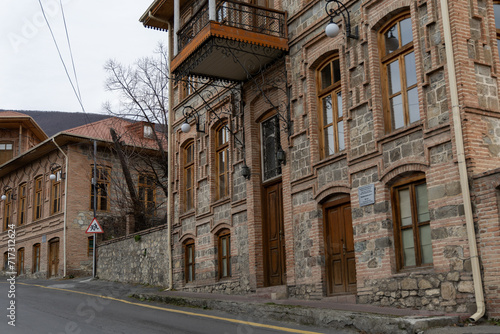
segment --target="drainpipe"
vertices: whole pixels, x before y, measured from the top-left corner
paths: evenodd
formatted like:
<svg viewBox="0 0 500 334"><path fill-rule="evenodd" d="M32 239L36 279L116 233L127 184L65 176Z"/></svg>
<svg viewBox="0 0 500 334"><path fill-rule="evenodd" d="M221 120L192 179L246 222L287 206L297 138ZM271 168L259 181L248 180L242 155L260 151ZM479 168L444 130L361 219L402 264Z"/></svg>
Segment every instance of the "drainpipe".
<svg viewBox="0 0 500 334"><path fill-rule="evenodd" d="M169 99L168 103L169 107L168 109L167 134L167 165L168 163L167 188L167 232L168 236L167 243L167 255L169 259L169 271L168 275L169 279L169 285L167 290L171 290L173 287L173 266L171 236L172 225L171 221L172 215L172 209L171 200L173 200L172 191L172 177L173 173L172 152L172 125L174 121L173 114L173 90L172 83L169 81L168 88L168 95ZM173 58L172 40L177 34L173 32L170 22L161 19L154 16L149 12L148 16L160 22L166 23L168 26L167 46L168 50L168 59L171 64ZM167 80L171 79L170 63L168 69L168 75ZM174 1L178 4L178 0ZM174 20L174 28L175 26L175 18ZM173 45L177 45L175 41Z"/></svg>
<svg viewBox="0 0 500 334"><path fill-rule="evenodd" d="M466 163L465 159L464 142L462 130L458 92L453 51L452 37L448 4L448 0L441 0L441 10L443 22L443 27L446 49L446 57L452 108L452 114L454 126L455 141L456 145L458 166L465 213L466 226L469 245L475 295L477 309L476 313L470 316L469 319L474 322L480 319L485 313L485 306L482 283L481 273L479 263L474 225Z"/></svg>
<svg viewBox="0 0 500 334"><path fill-rule="evenodd" d="M55 145L64 156L65 158L65 197L64 212L64 216L63 221L64 219L63 232L63 277L66 277L67 264L66 243L67 216L68 193L68 175L69 175L68 171L69 161L68 157L56 142L54 138L52 138L52 140Z"/></svg>
<svg viewBox="0 0 500 334"><path fill-rule="evenodd" d="M172 39L177 34L173 32L170 23L168 25L168 38L167 45L169 54L168 57L170 63L168 67L168 76L167 80L169 80L168 87L168 93L169 99L168 103L169 107L168 115L167 140L168 141L167 145L168 175L167 180L168 184L167 187L168 197L167 201L168 205L167 213L168 227L167 231L168 235L168 243L167 241L168 248L167 252L169 259L169 290L173 289L173 270L172 247L171 241L172 239L172 211L173 203L172 188L173 166L173 124L174 120L173 101L173 88L171 80L171 72L170 65L173 58Z"/></svg>

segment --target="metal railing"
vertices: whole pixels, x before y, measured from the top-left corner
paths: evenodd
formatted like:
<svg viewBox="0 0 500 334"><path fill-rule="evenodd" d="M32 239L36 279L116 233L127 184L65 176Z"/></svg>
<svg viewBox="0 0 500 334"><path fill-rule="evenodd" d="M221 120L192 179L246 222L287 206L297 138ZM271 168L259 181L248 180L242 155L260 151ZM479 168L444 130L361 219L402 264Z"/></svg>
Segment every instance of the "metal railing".
<svg viewBox="0 0 500 334"><path fill-rule="evenodd" d="M285 12L275 10L237 1L229 0L224 1L218 1L216 11L216 21L224 25L273 36L286 38L286 17ZM205 3L181 28L178 33L178 47L179 51L189 44L204 27L208 25L209 21L208 2Z"/></svg>

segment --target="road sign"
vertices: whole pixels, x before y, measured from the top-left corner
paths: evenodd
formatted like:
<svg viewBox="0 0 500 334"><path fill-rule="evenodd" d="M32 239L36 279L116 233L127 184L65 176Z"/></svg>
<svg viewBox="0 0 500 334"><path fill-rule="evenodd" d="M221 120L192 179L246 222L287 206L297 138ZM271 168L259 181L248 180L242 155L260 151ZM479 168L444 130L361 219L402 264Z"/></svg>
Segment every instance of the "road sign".
<svg viewBox="0 0 500 334"><path fill-rule="evenodd" d="M93 218L93 219L86 231L86 233L104 233L104 232L101 227L96 218Z"/></svg>

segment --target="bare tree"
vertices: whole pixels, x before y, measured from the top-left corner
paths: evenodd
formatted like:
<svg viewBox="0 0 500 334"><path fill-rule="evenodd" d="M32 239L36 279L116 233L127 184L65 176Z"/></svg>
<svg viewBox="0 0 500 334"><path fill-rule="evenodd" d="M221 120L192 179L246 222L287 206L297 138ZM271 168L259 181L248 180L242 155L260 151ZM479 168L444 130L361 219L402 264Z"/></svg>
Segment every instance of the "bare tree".
<svg viewBox="0 0 500 334"><path fill-rule="evenodd" d="M147 227L147 208L141 205L141 194L136 193L132 179L132 174L146 174L162 192L168 198L167 185L168 162L166 153L167 147L168 79L168 53L165 45L159 44L153 56L139 59L131 66L127 66L112 60L107 61L104 68L108 75L105 84L108 91L119 93L121 103L112 106L109 102L103 106L109 114L117 117L129 119L147 125L149 131L140 139L123 130L121 134L118 129L110 129L116 152L119 157L123 172L125 177L128 194L128 201L121 201L128 204L126 209L136 218L136 231Z"/></svg>

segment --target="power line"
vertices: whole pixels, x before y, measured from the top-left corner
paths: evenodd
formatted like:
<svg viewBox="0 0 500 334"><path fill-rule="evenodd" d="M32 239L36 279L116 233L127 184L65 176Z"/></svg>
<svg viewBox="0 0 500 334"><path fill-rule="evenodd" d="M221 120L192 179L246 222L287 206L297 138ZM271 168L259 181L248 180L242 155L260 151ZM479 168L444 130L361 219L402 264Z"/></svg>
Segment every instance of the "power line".
<svg viewBox="0 0 500 334"><path fill-rule="evenodd" d="M81 101L82 101L80 88L76 71L73 55L68 31L65 16L63 7L62 0L60 0L60 5L66 36L67 41L70 54L70 56L72 64L73 72L75 79L77 89L80 102Z"/></svg>
<svg viewBox="0 0 500 334"><path fill-rule="evenodd" d="M44 19L48 27L53 40L57 50L58 54L63 66L68 79L70 83L74 93L81 107L83 112L86 112L81 99L79 95L76 90L72 80L70 76L63 58L56 40L49 22L46 16L45 11L41 2L41 0L38 0Z"/></svg>

